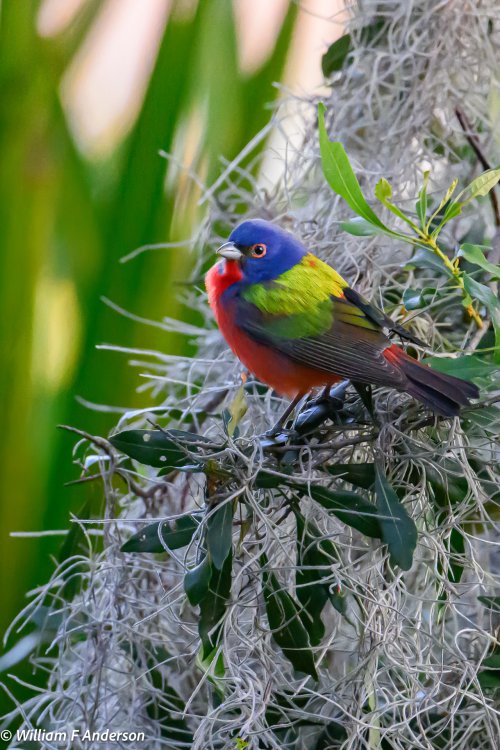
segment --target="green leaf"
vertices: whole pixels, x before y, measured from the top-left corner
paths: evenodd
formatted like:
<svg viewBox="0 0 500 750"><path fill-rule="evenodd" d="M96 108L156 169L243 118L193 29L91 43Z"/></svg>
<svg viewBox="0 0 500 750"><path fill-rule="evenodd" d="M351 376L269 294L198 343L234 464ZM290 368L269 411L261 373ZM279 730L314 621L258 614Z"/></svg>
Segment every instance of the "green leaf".
<svg viewBox="0 0 500 750"><path fill-rule="evenodd" d="M487 309L490 315L495 334L495 347L494 358L495 362L500 363L500 302L498 298L489 287L476 281L466 273L463 273L462 276L465 289L472 298L482 303Z"/></svg>
<svg viewBox="0 0 500 750"><path fill-rule="evenodd" d="M206 595L199 601L200 613L198 628L202 644L202 658L207 659L217 645L223 619L230 596L232 577L232 556L230 553L226 558L221 571L211 565L211 574L209 587Z"/></svg>
<svg viewBox="0 0 500 750"><path fill-rule="evenodd" d="M487 670L478 674L478 680L480 685L483 690L492 690L496 691L500 689L500 675L493 671Z"/></svg>
<svg viewBox="0 0 500 750"><path fill-rule="evenodd" d="M483 660L481 664L481 670L478 676L478 681L483 689L490 689L496 692L500 690L500 653L497 646L496 652L492 653Z"/></svg>
<svg viewBox="0 0 500 750"><path fill-rule="evenodd" d="M472 298L481 302L488 310L492 314L500 310L500 301L489 287L475 280L467 273L462 274L465 288Z"/></svg>
<svg viewBox="0 0 500 750"><path fill-rule="evenodd" d="M500 670L500 652L487 657L482 661L482 666L487 667L494 670Z"/></svg>
<svg viewBox="0 0 500 750"><path fill-rule="evenodd" d="M495 613L500 613L500 596L479 596L478 599L483 605Z"/></svg>
<svg viewBox="0 0 500 750"><path fill-rule="evenodd" d="M172 656L164 647L156 647L151 644L146 661L148 675L152 688L157 695L161 695L161 700L155 701L149 701L145 707L147 714L160 729L162 737L167 740L166 745L177 747L190 747L193 741L193 737L183 716L186 708L185 702L174 689L167 682L171 675L166 675L162 667ZM138 654L135 648L132 652L136 661L138 669L144 669L143 655Z"/></svg>
<svg viewBox="0 0 500 750"><path fill-rule="evenodd" d="M326 108L321 102L318 106L319 135L322 166L324 175L332 190L342 197L356 214L386 233L393 235L394 233L387 227L382 222L370 207L364 197L357 179L353 171L346 153L341 143L331 142L328 137L324 119Z"/></svg>
<svg viewBox="0 0 500 750"><path fill-rule="evenodd" d="M347 525L372 538L382 538L381 526L378 519L376 507L357 493L338 490L330 490L320 486L311 485L308 489L305 485L291 484L297 491L304 495L309 495L315 501L338 518Z"/></svg>
<svg viewBox="0 0 500 750"><path fill-rule="evenodd" d="M322 71L326 79L333 73L342 70L345 64L350 62L348 55L352 48L352 38L351 34L345 34L330 45L327 51L322 57ZM385 26L384 20L379 19L369 24L362 28L359 36L360 42L367 47Z"/></svg>
<svg viewBox="0 0 500 750"><path fill-rule="evenodd" d="M436 236L444 225L457 216L462 212L462 208L463 204L456 202L449 202L444 212L443 217L437 228L432 232L433 236Z"/></svg>
<svg viewBox="0 0 500 750"><path fill-rule="evenodd" d="M481 196L486 196L496 185L500 178L500 168L495 168L486 171L473 180L457 197L457 200L465 196L465 199L462 200L462 205L465 205L475 198Z"/></svg>
<svg viewBox="0 0 500 750"><path fill-rule="evenodd" d="M297 671L307 674L318 680L314 658L308 633L302 622L300 615L300 605L282 588L273 572L263 571L263 593L268 621L274 639L278 645ZM263 558L263 567L267 564L267 560Z"/></svg>
<svg viewBox="0 0 500 750"><path fill-rule="evenodd" d="M231 501L223 504L207 518L207 548L214 566L219 570L221 570L226 559L231 550L232 544L232 527L234 508L233 502Z"/></svg>
<svg viewBox="0 0 500 750"><path fill-rule="evenodd" d="M435 272L442 273L451 277L452 275L451 271L444 264L439 257L434 254L430 249L420 246L419 246L414 254L405 265L405 269L415 268L416 269L429 269Z"/></svg>
<svg viewBox="0 0 500 750"><path fill-rule="evenodd" d="M371 489L375 481L375 470L374 463L350 463L346 464L333 464L326 467L330 474L352 484L352 485L366 489Z"/></svg>
<svg viewBox="0 0 500 750"><path fill-rule="evenodd" d="M309 634L311 643L314 647L320 642L324 635L325 630L321 617L325 604L329 599L338 611L344 614L346 609L346 600L340 591L331 592L332 580L332 565L339 557L334 544L328 539L323 538L318 528L314 522L306 519L299 511L295 510L297 534L297 555L296 592L297 598L304 608L302 615L302 621Z"/></svg>
<svg viewBox="0 0 500 750"><path fill-rule="evenodd" d="M426 287L422 289L416 289L408 288L404 290L402 300L405 309L409 311L425 307L431 303L436 296L436 288Z"/></svg>
<svg viewBox="0 0 500 750"><path fill-rule="evenodd" d="M118 450L143 464L158 468L171 469L181 467L188 464L192 464L193 460L187 451L198 452L200 448L192 443L210 442L206 437L178 430L126 430L113 435L110 439L111 444Z"/></svg>
<svg viewBox="0 0 500 750"><path fill-rule="evenodd" d="M476 409L471 409L463 412L463 418L468 420L493 435L498 435L500 426L500 407L492 406Z"/></svg>
<svg viewBox="0 0 500 750"><path fill-rule="evenodd" d="M260 470L257 474L254 481L254 485L253 485L255 489L272 489L278 487L286 482L284 478L270 473L265 470Z"/></svg>
<svg viewBox="0 0 500 750"><path fill-rule="evenodd" d="M208 593L212 572L212 568L208 556L205 556L203 560L194 568L187 571L184 577L184 587L188 600L192 606L198 605Z"/></svg>
<svg viewBox="0 0 500 750"><path fill-rule="evenodd" d="M458 179L455 179L451 184L444 196L431 216L425 227L425 231L428 232L431 227L434 227L433 231L436 231L437 226L440 226L448 209L451 204L450 202L452 196L455 191L458 184ZM441 214L444 208L444 213L442 216ZM459 210L460 213L461 208Z"/></svg>
<svg viewBox="0 0 500 750"><path fill-rule="evenodd" d="M121 552L143 552L156 553L165 552L167 547L172 550L178 549L187 546L191 541L201 522L201 517L199 513L189 513L178 518L173 521L158 521L148 525L128 539L121 548Z"/></svg>
<svg viewBox="0 0 500 750"><path fill-rule="evenodd" d="M427 462L425 469L425 476L435 504L437 508L445 510L448 514L450 508L464 500L468 492L468 482L464 475L463 469L458 462L450 459L442 459L438 464Z"/></svg>
<svg viewBox="0 0 500 750"><path fill-rule="evenodd" d="M321 62L323 75L327 78L333 73L341 70L351 48L352 40L350 34L345 34L332 43L322 58Z"/></svg>
<svg viewBox="0 0 500 750"><path fill-rule="evenodd" d="M342 746L347 741L349 736L346 728L337 720L330 720L319 736L314 747L314 750L333 750Z"/></svg>
<svg viewBox="0 0 500 750"><path fill-rule="evenodd" d="M468 243L464 243L460 248L458 255L464 257L469 262L480 267L491 275L495 279L500 279L500 265L496 265L489 262L486 258L480 246Z"/></svg>
<svg viewBox="0 0 500 750"><path fill-rule="evenodd" d="M354 236L372 236L382 233L380 229L364 219L360 217L355 217L351 220L346 222L340 222L341 229Z"/></svg>
<svg viewBox="0 0 500 750"><path fill-rule="evenodd" d="M459 583L463 575L464 567L461 561L464 559L465 545L465 538L460 528L455 527L451 529L449 539L446 544L448 551L447 560L448 564L447 577L453 583Z"/></svg>
<svg viewBox="0 0 500 750"><path fill-rule="evenodd" d="M497 365L491 362L481 355L476 354L457 357L428 357L423 360L424 363L441 372L468 380L487 380L497 373L499 369Z"/></svg>
<svg viewBox="0 0 500 750"><path fill-rule="evenodd" d="M374 193L377 199L395 215L411 227L416 232L418 232L418 228L414 222L408 217L396 206L389 200L392 196L392 188L389 182L385 178L381 178L376 185Z"/></svg>
<svg viewBox="0 0 500 750"><path fill-rule="evenodd" d="M380 468L376 464L376 471L375 490L377 507L381 515L391 517L387 519L381 519L380 524L382 531L382 539L387 545L389 550L391 563L398 566L404 570L408 570L412 567L413 555L417 541L417 530L414 523L401 503L395 491Z"/></svg>
<svg viewBox="0 0 500 750"><path fill-rule="evenodd" d="M248 408L243 384L238 390L230 406L229 410L228 433L231 437L235 435L235 431L240 421L245 414Z"/></svg>
<svg viewBox="0 0 500 750"><path fill-rule="evenodd" d="M425 230L426 225L427 207L428 203L427 194L427 189L430 175L430 171L424 171L423 178L423 182L422 187L418 195L418 199L416 203L416 212L419 219L421 228Z"/></svg>

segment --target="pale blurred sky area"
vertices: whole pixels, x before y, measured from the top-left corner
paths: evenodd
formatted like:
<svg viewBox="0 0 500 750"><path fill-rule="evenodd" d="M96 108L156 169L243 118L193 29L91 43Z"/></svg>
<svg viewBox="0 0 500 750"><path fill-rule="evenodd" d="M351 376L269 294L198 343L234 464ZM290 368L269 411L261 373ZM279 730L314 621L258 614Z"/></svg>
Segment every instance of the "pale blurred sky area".
<svg viewBox="0 0 500 750"><path fill-rule="evenodd" d="M164 28L171 12L172 0L102 0L98 15L81 48L65 76L62 87L62 97L76 140L87 155L94 158L105 157L119 143L130 128L140 107ZM345 0L304 0L299 3L300 13L289 53L287 65L282 83L293 92L307 94L316 93L322 84L321 56L330 44L343 33ZM290 0L233 0L237 28L239 65L242 71L250 73L264 63L271 52ZM38 23L39 32L45 36L55 35L67 25L87 0L44 0L41 6ZM186 13L191 12L195 0L186 0Z"/></svg>

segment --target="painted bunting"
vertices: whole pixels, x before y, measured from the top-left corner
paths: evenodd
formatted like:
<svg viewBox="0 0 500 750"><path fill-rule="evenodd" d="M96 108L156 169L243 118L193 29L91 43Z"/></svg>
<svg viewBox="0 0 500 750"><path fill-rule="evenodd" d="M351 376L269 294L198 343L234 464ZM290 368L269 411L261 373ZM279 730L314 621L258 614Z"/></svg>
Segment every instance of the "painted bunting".
<svg viewBox="0 0 500 750"><path fill-rule="evenodd" d="M334 269L311 253L291 234L265 220L250 220L239 225L217 252L223 258L207 272L206 281L209 301L222 334L237 357L256 377L282 395L297 399L316 386L329 386L345 378L356 383L390 387L409 394L441 416L456 416L461 408L479 396L478 388L470 382L438 372L412 358L389 338L392 333L420 344L417 339L354 290Z"/></svg>

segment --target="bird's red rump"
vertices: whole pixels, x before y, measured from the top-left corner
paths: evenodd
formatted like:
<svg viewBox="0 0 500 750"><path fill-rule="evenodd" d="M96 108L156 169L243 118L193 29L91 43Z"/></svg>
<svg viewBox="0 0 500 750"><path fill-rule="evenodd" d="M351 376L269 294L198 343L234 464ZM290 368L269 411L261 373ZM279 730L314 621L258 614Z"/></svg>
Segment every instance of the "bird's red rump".
<svg viewBox="0 0 500 750"><path fill-rule="evenodd" d="M399 363L401 359L407 356L399 347L393 344L384 350L383 355L391 364L395 364Z"/></svg>

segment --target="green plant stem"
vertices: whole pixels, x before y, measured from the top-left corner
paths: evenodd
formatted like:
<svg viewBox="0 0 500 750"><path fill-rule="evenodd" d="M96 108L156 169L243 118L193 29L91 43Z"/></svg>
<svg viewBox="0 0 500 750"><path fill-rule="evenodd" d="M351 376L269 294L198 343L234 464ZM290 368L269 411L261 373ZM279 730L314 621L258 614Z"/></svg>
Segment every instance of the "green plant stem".
<svg viewBox="0 0 500 750"><path fill-rule="evenodd" d="M419 232L422 242L429 246L432 251L444 264L454 277L457 285L461 290L464 297L467 295L462 276L459 269L446 255L438 246L436 240L432 237L422 232ZM472 304L468 304L465 308L470 317L473 319L479 329L483 328L483 321L480 315L474 308Z"/></svg>

